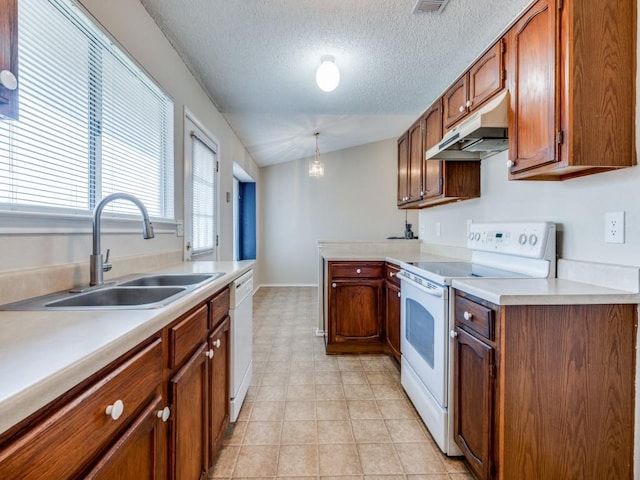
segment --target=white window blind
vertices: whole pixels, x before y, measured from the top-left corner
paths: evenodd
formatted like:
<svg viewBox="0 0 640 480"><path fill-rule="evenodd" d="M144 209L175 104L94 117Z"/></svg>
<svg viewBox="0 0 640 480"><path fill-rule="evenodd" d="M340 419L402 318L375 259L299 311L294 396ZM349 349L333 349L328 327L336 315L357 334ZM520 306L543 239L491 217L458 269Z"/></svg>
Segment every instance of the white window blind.
<svg viewBox="0 0 640 480"><path fill-rule="evenodd" d="M217 196L216 188L217 182L217 156L216 151L193 133L191 134L192 142L192 219L191 237L192 247L192 257L213 253L216 246L216 207L215 200Z"/></svg>
<svg viewBox="0 0 640 480"><path fill-rule="evenodd" d="M19 121L0 121L0 208L15 210L58 211L62 213L87 213L106 195L120 191L133 194L141 199L154 218L174 219L173 142L173 104L170 98L138 67L70 0L19 0ZM135 207L127 202L114 202L106 208L113 213L137 213Z"/></svg>

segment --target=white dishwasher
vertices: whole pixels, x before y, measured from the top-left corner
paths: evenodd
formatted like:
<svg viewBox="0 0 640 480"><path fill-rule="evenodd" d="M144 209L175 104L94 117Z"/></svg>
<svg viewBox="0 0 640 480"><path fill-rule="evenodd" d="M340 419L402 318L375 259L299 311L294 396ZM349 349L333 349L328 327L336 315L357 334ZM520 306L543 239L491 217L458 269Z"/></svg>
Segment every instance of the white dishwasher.
<svg viewBox="0 0 640 480"><path fill-rule="evenodd" d="M253 272L251 270L236 279L231 285L230 300L231 309L229 313L231 320L231 346L230 355L231 359L230 374L230 421L235 422L238 416L251 381L252 373L252 342L253 338L252 323L252 314Z"/></svg>

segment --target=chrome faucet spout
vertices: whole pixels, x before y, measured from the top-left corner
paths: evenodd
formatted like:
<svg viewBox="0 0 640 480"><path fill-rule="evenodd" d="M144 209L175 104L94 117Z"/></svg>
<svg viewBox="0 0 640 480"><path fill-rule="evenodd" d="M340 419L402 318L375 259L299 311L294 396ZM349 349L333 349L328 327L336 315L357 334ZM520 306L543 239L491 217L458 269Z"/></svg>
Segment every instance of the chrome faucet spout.
<svg viewBox="0 0 640 480"><path fill-rule="evenodd" d="M142 234L144 239L149 239L154 238L153 226L149 218L148 212L143 203L136 197L130 194L124 193L115 193L107 196L101 200L95 208L93 214L93 225L92 232L93 250L90 259L90 286L102 285L104 281L103 273L111 269L111 265L103 262L101 251L101 215L103 210L107 204L115 200L128 200L137 206L141 213L143 220L143 229Z"/></svg>

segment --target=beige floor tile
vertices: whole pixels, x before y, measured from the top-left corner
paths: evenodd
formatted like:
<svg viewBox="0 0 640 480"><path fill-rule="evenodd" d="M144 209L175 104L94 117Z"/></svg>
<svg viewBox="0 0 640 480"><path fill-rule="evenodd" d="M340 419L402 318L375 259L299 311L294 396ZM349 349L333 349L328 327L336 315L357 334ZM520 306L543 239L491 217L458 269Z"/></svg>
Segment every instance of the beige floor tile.
<svg viewBox="0 0 640 480"><path fill-rule="evenodd" d="M406 476L407 480L451 480L449 479L453 478L446 474L423 474L419 475L408 475ZM474 480L473 477L469 477L470 480Z"/></svg>
<svg viewBox="0 0 640 480"><path fill-rule="evenodd" d="M318 436L318 443L326 444L347 443L353 443L355 440L352 431L351 424L349 421L329 420L322 420L317 422Z"/></svg>
<svg viewBox="0 0 640 480"><path fill-rule="evenodd" d="M247 421L237 421L228 427L224 435L223 441L223 445L241 445L247 426Z"/></svg>
<svg viewBox="0 0 640 480"><path fill-rule="evenodd" d="M405 480L405 476L403 475L365 475L363 480Z"/></svg>
<svg viewBox="0 0 640 480"><path fill-rule="evenodd" d="M335 445L327 444L318 444L319 463L320 476L350 475L358 475L362 474L362 469L360 463L357 449L355 444L343 444L337 449Z"/></svg>
<svg viewBox="0 0 640 480"><path fill-rule="evenodd" d="M288 372L292 366L289 361L268 361L265 366L265 372Z"/></svg>
<svg viewBox="0 0 640 480"><path fill-rule="evenodd" d="M284 410L285 402L256 402L251 410L250 421L281 421L284 417Z"/></svg>
<svg viewBox="0 0 640 480"><path fill-rule="evenodd" d="M343 400L345 397L343 385L338 384L336 385L316 385L315 388L316 396L316 400Z"/></svg>
<svg viewBox="0 0 640 480"><path fill-rule="evenodd" d="M449 479L452 480L475 480L474 476L469 473L450 473L449 475Z"/></svg>
<svg viewBox="0 0 640 480"><path fill-rule="evenodd" d="M348 406L349 414L351 419L377 419L381 418L381 414L375 401L367 400L350 400L347 402Z"/></svg>
<svg viewBox="0 0 640 480"><path fill-rule="evenodd" d="M343 385L344 393L345 397L349 400L374 400L374 394L370 385L366 384L349 384Z"/></svg>
<svg viewBox="0 0 640 480"><path fill-rule="evenodd" d="M347 355L343 356L338 356L338 364L341 371L362 371L362 364L360 360L357 356Z"/></svg>
<svg viewBox="0 0 640 480"><path fill-rule="evenodd" d="M362 371L341 371L341 375L342 383L346 385L347 384L367 384L367 379Z"/></svg>
<svg viewBox="0 0 640 480"><path fill-rule="evenodd" d="M209 478L226 478L231 477L241 448L237 446L226 446L220 450L213 469L209 473Z"/></svg>
<svg viewBox="0 0 640 480"><path fill-rule="evenodd" d="M314 357L314 353L312 349L308 351L295 351L291 354L290 358L292 362L292 363L299 362L308 362L313 361Z"/></svg>
<svg viewBox="0 0 640 480"><path fill-rule="evenodd" d="M281 371L271 372L267 370L263 375L261 382L261 385L287 385L288 381L289 373L288 371Z"/></svg>
<svg viewBox="0 0 640 480"><path fill-rule="evenodd" d="M303 444L318 443L318 433L315 420L306 420L304 421L284 421L282 427L282 431L280 443L283 444Z"/></svg>
<svg viewBox="0 0 640 480"><path fill-rule="evenodd" d="M286 401L284 416L285 420L316 420L316 405L315 401Z"/></svg>
<svg viewBox="0 0 640 480"><path fill-rule="evenodd" d="M241 477L274 476L276 475L278 459L279 446L272 445L262 446L253 445L251 446L245 446L241 447L233 474L234 477Z"/></svg>
<svg viewBox="0 0 640 480"><path fill-rule="evenodd" d="M387 371L366 371L365 374L369 383L373 385L374 384L394 384L394 385L398 383L396 377Z"/></svg>
<svg viewBox="0 0 640 480"><path fill-rule="evenodd" d="M311 373L314 371L314 367L315 363L312 361L297 361L291 363L290 370L292 372L307 372Z"/></svg>
<svg viewBox="0 0 640 480"><path fill-rule="evenodd" d="M331 371L321 372L315 371L315 385L341 384L341 377L339 371Z"/></svg>
<svg viewBox="0 0 640 480"><path fill-rule="evenodd" d="M286 400L291 401L309 400L311 401L316 399L316 390L314 385L303 385L290 385L287 387Z"/></svg>
<svg viewBox="0 0 640 480"><path fill-rule="evenodd" d="M321 475L320 480L364 480L364 476L360 475L348 475L346 476L322 476Z"/></svg>
<svg viewBox="0 0 640 480"><path fill-rule="evenodd" d="M294 372L290 373L288 384L291 385L314 385L314 374L312 370L307 372Z"/></svg>
<svg viewBox="0 0 640 480"><path fill-rule="evenodd" d="M390 443L391 439L384 421L379 419L358 420L352 419L351 422L354 436L357 443Z"/></svg>
<svg viewBox="0 0 640 480"><path fill-rule="evenodd" d="M284 401L285 399L286 385L261 385L258 390L254 399L255 402L270 401Z"/></svg>
<svg viewBox="0 0 640 480"><path fill-rule="evenodd" d="M387 400L402 399L406 398L406 395L401 388L401 386L393 384L372 384L371 387L374 393L374 397L378 400Z"/></svg>
<svg viewBox="0 0 640 480"><path fill-rule="evenodd" d="M413 419L417 418L417 414L409 401L402 399L396 400L380 400L376 402L384 419Z"/></svg>
<svg viewBox="0 0 640 480"><path fill-rule="evenodd" d="M243 441L243 445L277 445L280 441L280 433L282 429L282 422L254 421L250 421L247 426Z"/></svg>
<svg viewBox="0 0 640 480"><path fill-rule="evenodd" d="M463 457L449 457L443 454L442 460L448 473L469 473L465 463Z"/></svg>
<svg viewBox="0 0 640 480"><path fill-rule="evenodd" d="M366 476L368 474L375 475L385 475L402 474L403 470L400 462L392 444L387 443L385 444L359 444L357 445L363 472Z"/></svg>
<svg viewBox="0 0 640 480"><path fill-rule="evenodd" d="M442 460L442 455L434 451L429 444L423 443L396 443L395 446L401 461L405 474L419 474L442 473L446 473L446 469Z"/></svg>
<svg viewBox="0 0 640 480"><path fill-rule="evenodd" d="M314 369L316 373L327 372L335 372L339 371L339 368L337 362L326 361L322 356L318 361L318 357L316 357L316 361L314 363Z"/></svg>
<svg viewBox="0 0 640 480"><path fill-rule="evenodd" d="M316 401L316 412L318 420L345 420L349 419L349 413L346 401L334 400L329 400L325 401Z"/></svg>
<svg viewBox="0 0 640 480"><path fill-rule="evenodd" d="M403 443L416 442L428 442L429 440L423 426L420 424L420 420L412 419L396 419L394 420L390 419L385 421L393 442Z"/></svg>
<svg viewBox="0 0 640 480"><path fill-rule="evenodd" d="M277 474L279 476L301 476L318 475L319 470L318 465L317 445L282 445L280 449Z"/></svg>
<svg viewBox="0 0 640 480"><path fill-rule="evenodd" d="M248 421L250 417L252 410L253 406L253 402L245 400L242 405L241 409L239 413L237 421Z"/></svg>

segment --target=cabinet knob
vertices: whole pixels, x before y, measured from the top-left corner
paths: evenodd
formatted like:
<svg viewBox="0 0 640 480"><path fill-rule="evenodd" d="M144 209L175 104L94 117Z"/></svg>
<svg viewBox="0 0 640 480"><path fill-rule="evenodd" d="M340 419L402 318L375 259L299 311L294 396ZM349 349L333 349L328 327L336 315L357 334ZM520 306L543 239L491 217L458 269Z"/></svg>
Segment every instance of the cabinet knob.
<svg viewBox="0 0 640 480"><path fill-rule="evenodd" d="M456 331L452 330L450 332L450 336L451 338L455 338L459 335L458 334Z"/></svg>
<svg viewBox="0 0 640 480"><path fill-rule="evenodd" d="M357 268L359 269L356 269L356 273L359 274L361 273L361 269Z"/></svg>
<svg viewBox="0 0 640 480"><path fill-rule="evenodd" d="M394 277L395 276L395 272L390 272L389 275L390 277Z"/></svg>
<svg viewBox="0 0 640 480"><path fill-rule="evenodd" d="M17 86L17 79L11 71L7 70L2 70L0 73L0 84L8 90L16 90Z"/></svg>
<svg viewBox="0 0 640 480"><path fill-rule="evenodd" d="M459 112L461 113L465 112L466 108L463 104L462 106L459 107Z"/></svg>
<svg viewBox="0 0 640 480"><path fill-rule="evenodd" d="M401 292L398 292L397 295L399 299L401 296Z"/></svg>
<svg viewBox="0 0 640 480"><path fill-rule="evenodd" d="M216 348L220 348L221 344L221 343L220 339L218 339L213 343Z"/></svg>
<svg viewBox="0 0 640 480"><path fill-rule="evenodd" d="M117 400L112 404L107 406L105 410L105 414L109 416L114 420L118 420L122 414L124 410L124 405L121 400Z"/></svg>
<svg viewBox="0 0 640 480"><path fill-rule="evenodd" d="M506 166L509 168L513 168L511 167L515 166L515 162L513 160L509 160L506 162Z"/></svg>
<svg viewBox="0 0 640 480"><path fill-rule="evenodd" d="M332 283L332 288L336 288L336 283L334 283L336 282Z"/></svg>
<svg viewBox="0 0 640 480"><path fill-rule="evenodd" d="M473 104L474 103L470 100L467 100L466 104L464 105L468 108L470 108Z"/></svg>
<svg viewBox="0 0 640 480"><path fill-rule="evenodd" d="M465 319L465 320L469 321L470 320L473 318L473 314L467 311L465 311L463 315Z"/></svg>
<svg viewBox="0 0 640 480"><path fill-rule="evenodd" d="M215 350L211 349L205 352L205 356L207 356L207 358L212 359L214 355L214 351Z"/></svg>
<svg viewBox="0 0 640 480"><path fill-rule="evenodd" d="M163 422L167 422L169 418L171 413L170 409L167 405L164 409L160 410L157 411L157 417L161 419Z"/></svg>

